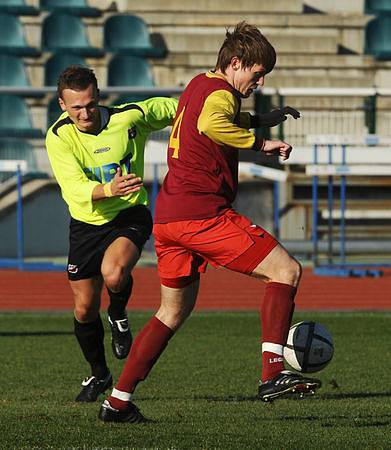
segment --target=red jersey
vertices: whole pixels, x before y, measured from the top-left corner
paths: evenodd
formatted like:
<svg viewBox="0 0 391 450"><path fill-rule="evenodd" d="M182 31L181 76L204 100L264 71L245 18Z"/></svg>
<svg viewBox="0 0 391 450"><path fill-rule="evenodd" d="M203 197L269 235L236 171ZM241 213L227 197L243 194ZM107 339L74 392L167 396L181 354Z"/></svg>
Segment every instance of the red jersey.
<svg viewBox="0 0 391 450"><path fill-rule="evenodd" d="M180 98L176 116L170 138L167 159L169 169L157 198L155 209L155 223L164 223L185 220L209 218L218 215L231 206L237 194L238 176L238 149L228 144L239 142L231 136L240 134L240 138L244 148L250 148L254 146L256 140L254 134L240 127L240 110L241 100L239 92L220 76L209 73L196 76L189 84ZM205 103L209 101L208 112L215 109L215 98L212 93L224 91L222 95L228 95L228 100L232 100L231 105L232 113L228 114L229 120L225 121L225 103L223 98L221 105L217 105L217 111L221 107L223 120L219 121L217 127L225 142L216 142L201 131L209 126L214 119L213 115L205 113ZM205 126L199 121L203 113Z"/></svg>

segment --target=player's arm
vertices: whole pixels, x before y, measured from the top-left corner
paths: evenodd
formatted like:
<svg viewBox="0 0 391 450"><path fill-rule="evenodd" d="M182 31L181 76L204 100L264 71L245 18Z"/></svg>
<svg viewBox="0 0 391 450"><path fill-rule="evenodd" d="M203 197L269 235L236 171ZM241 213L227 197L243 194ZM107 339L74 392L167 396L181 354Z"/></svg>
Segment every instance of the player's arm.
<svg viewBox="0 0 391 450"><path fill-rule="evenodd" d="M268 113L256 115L252 115L246 112L240 113L240 125L248 129L252 128L265 127L273 127L278 125L283 122L287 119L289 115L296 119L300 118L300 112L292 107L287 106L280 109L276 109Z"/></svg>
<svg viewBox="0 0 391 450"><path fill-rule="evenodd" d="M92 204L91 199L95 201L105 199L109 197L125 195L140 190L142 184L141 179L134 174L127 174L124 176L118 171L111 183L103 183L89 179L77 159L74 155L69 145L53 133L49 131L46 141L46 146L53 173L57 181L60 186L65 200L70 199L77 203L88 211L92 213Z"/></svg>
<svg viewBox="0 0 391 450"><path fill-rule="evenodd" d="M290 145L282 141L268 140L256 137L254 133L236 123L235 120L239 106L236 98L231 92L224 90L218 90L209 95L205 102L197 122L197 127L200 133L204 134L218 144L244 150L249 149L249 150L262 151L268 155L275 154L279 154L284 160L289 158L289 155L292 149Z"/></svg>
<svg viewBox="0 0 391 450"><path fill-rule="evenodd" d="M114 177L110 183L99 184L95 186L92 192L92 199L96 201L108 198L115 196L124 196L129 194L134 193L139 191L143 185L142 179L134 174L128 174L122 175L122 171L121 168L118 168Z"/></svg>
<svg viewBox="0 0 391 450"><path fill-rule="evenodd" d="M178 104L178 100L175 98L158 97L154 97L138 103L144 112L144 116L143 118L145 126L149 131L159 130L171 125L175 117Z"/></svg>

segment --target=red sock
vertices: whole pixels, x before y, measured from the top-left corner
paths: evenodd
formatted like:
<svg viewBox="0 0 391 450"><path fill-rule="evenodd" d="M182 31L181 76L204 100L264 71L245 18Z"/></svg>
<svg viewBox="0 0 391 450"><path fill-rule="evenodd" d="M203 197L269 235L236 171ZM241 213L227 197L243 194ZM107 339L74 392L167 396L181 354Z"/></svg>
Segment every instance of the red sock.
<svg viewBox="0 0 391 450"><path fill-rule="evenodd" d="M265 293L261 308L262 342L262 374L261 379L263 382L271 379L284 369L283 354L283 348L286 343L289 330L294 309L294 299L296 292L296 288L287 284L275 282L269 282L266 287Z"/></svg>
<svg viewBox="0 0 391 450"><path fill-rule="evenodd" d="M152 368L167 345L170 338L173 336L174 332L157 318L153 317L137 335L132 345L130 353L121 373L119 380L112 394L108 399L111 405L117 409L124 409L130 400L131 396L139 382L145 379Z"/></svg>

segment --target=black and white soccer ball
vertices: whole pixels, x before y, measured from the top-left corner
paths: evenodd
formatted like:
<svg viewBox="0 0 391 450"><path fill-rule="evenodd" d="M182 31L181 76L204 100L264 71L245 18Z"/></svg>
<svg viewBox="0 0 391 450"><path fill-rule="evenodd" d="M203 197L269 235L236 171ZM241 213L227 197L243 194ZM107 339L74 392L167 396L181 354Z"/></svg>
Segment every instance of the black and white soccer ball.
<svg viewBox="0 0 391 450"><path fill-rule="evenodd" d="M326 367L333 357L334 351L333 339L331 333L323 326L317 322L307 321L296 323L290 328L286 345L284 348L284 357L287 363L294 369L300 372L307 373L311 373L319 371Z"/></svg>

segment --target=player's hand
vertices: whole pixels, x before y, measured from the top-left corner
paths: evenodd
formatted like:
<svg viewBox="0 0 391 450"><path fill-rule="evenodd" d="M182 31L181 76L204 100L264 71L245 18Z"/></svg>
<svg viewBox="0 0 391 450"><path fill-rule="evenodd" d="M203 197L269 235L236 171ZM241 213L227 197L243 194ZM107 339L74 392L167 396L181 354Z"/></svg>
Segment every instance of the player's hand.
<svg viewBox="0 0 391 450"><path fill-rule="evenodd" d="M262 151L267 155L277 155L281 157L284 161L288 159L292 150L292 147L288 144L282 141L276 140L265 140L263 146Z"/></svg>
<svg viewBox="0 0 391 450"><path fill-rule="evenodd" d="M260 121L260 126L272 127L277 125L288 119L287 115L289 115L296 119L300 118L300 112L292 107L287 106L280 109L276 109L268 113L259 115Z"/></svg>
<svg viewBox="0 0 391 450"><path fill-rule="evenodd" d="M119 167L111 183L111 191L114 196L124 196L139 191L143 185L142 179L134 174L130 174L122 175L122 171Z"/></svg>

